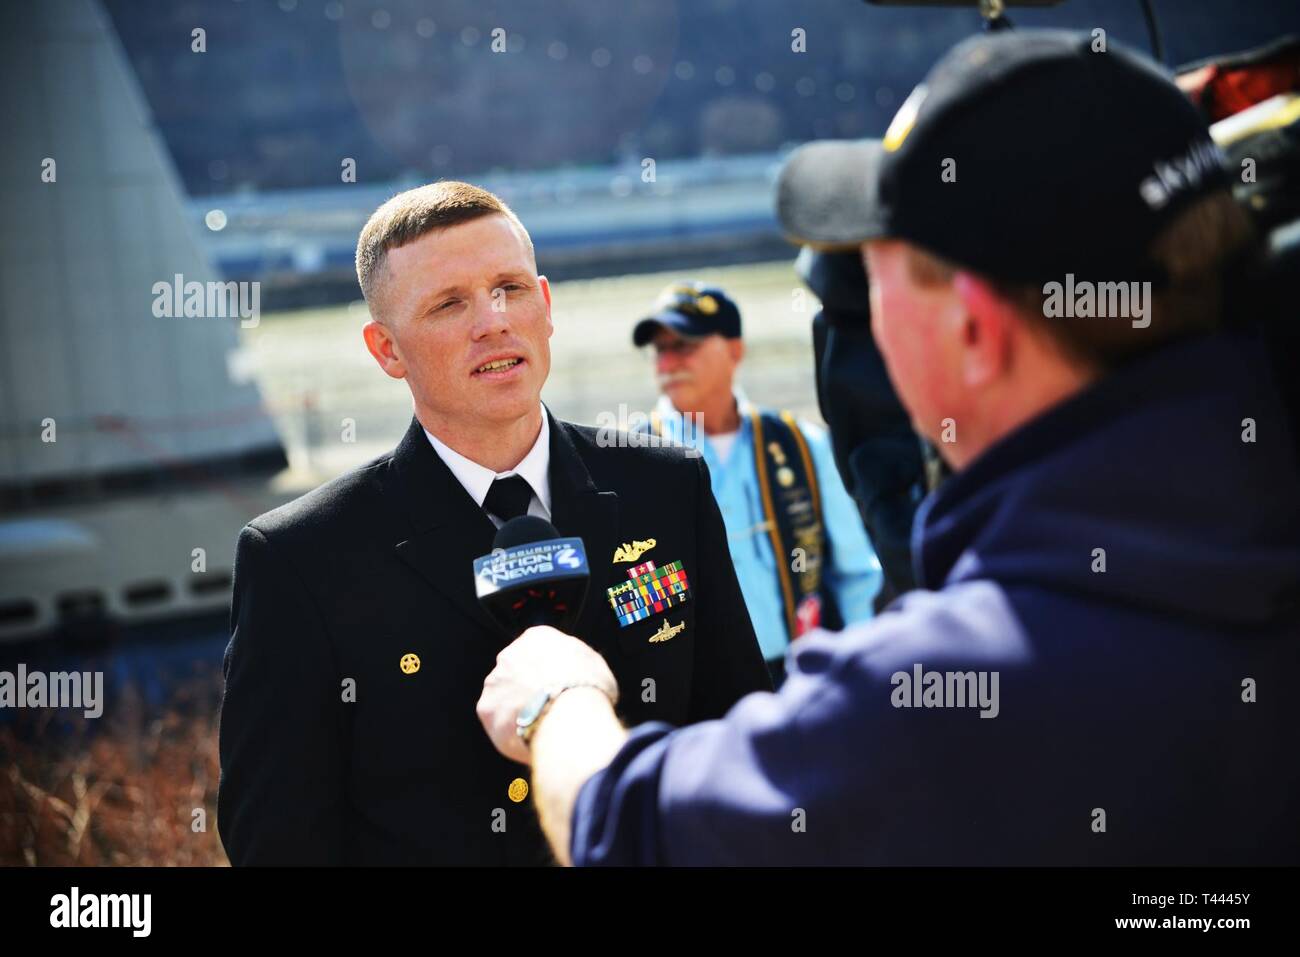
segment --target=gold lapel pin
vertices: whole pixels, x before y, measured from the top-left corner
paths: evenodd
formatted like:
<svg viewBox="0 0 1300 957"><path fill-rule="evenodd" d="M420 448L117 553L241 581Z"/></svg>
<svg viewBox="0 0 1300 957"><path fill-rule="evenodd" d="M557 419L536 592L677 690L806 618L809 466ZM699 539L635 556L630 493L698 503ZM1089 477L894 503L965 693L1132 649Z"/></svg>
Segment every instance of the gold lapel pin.
<svg viewBox="0 0 1300 957"><path fill-rule="evenodd" d="M631 543L624 543L614 552L613 563L636 561L643 553L655 547L657 539L651 538L647 540L635 540Z"/></svg>
<svg viewBox="0 0 1300 957"><path fill-rule="evenodd" d="M657 631L648 639L650 643L666 642L684 630L686 626L684 621L675 626L670 626L669 622L665 619L659 630Z"/></svg>

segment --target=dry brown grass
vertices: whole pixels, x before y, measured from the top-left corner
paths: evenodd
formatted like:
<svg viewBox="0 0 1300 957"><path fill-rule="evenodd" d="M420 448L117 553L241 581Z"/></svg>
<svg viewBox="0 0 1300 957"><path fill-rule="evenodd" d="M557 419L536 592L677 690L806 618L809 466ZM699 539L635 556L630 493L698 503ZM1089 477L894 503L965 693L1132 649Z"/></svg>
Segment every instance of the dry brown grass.
<svg viewBox="0 0 1300 957"><path fill-rule="evenodd" d="M221 674L201 671L178 687L162 714L151 714L133 689L124 689L111 712L95 722L49 710L17 712L18 721L0 729L0 865L154 865L202 866L228 864L216 830L216 800L219 775L217 736ZM206 829L194 831L194 810L204 809Z"/></svg>

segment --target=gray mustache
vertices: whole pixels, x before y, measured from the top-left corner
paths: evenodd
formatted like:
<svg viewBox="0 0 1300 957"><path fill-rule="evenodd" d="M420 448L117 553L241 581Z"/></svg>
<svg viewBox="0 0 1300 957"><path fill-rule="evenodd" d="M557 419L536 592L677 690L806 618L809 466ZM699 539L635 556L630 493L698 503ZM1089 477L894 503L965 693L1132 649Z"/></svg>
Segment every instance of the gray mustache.
<svg viewBox="0 0 1300 957"><path fill-rule="evenodd" d="M656 376L656 380L659 386L662 387L679 382L686 382L693 381L693 376L688 372L677 372L660 374Z"/></svg>

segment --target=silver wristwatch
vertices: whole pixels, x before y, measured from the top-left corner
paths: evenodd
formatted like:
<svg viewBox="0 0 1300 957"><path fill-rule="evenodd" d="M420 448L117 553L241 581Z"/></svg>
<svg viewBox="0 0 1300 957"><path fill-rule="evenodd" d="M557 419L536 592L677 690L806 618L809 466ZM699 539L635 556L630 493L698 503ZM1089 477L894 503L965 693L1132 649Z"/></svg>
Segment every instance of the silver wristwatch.
<svg viewBox="0 0 1300 957"><path fill-rule="evenodd" d="M574 688L586 687L595 688L608 696L606 689L592 682L575 682L557 686L539 691L521 710L516 719L516 731L523 742L529 745L531 736L542 716L553 702L563 693Z"/></svg>

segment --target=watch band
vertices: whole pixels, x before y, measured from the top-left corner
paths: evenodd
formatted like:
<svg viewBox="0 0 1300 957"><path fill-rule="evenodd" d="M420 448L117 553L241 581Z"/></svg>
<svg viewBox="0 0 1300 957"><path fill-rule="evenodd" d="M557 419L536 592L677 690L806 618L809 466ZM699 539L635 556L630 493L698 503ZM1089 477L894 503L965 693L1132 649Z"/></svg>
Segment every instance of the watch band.
<svg viewBox="0 0 1300 957"><path fill-rule="evenodd" d="M521 715L516 720L516 730L518 735L525 744L529 745L533 733L543 717L560 695L569 690L586 687L593 688L600 691L609 699L612 706L617 704L616 697L611 697L606 689L600 685L593 682L573 682L545 690L545 699L530 717L526 718Z"/></svg>

